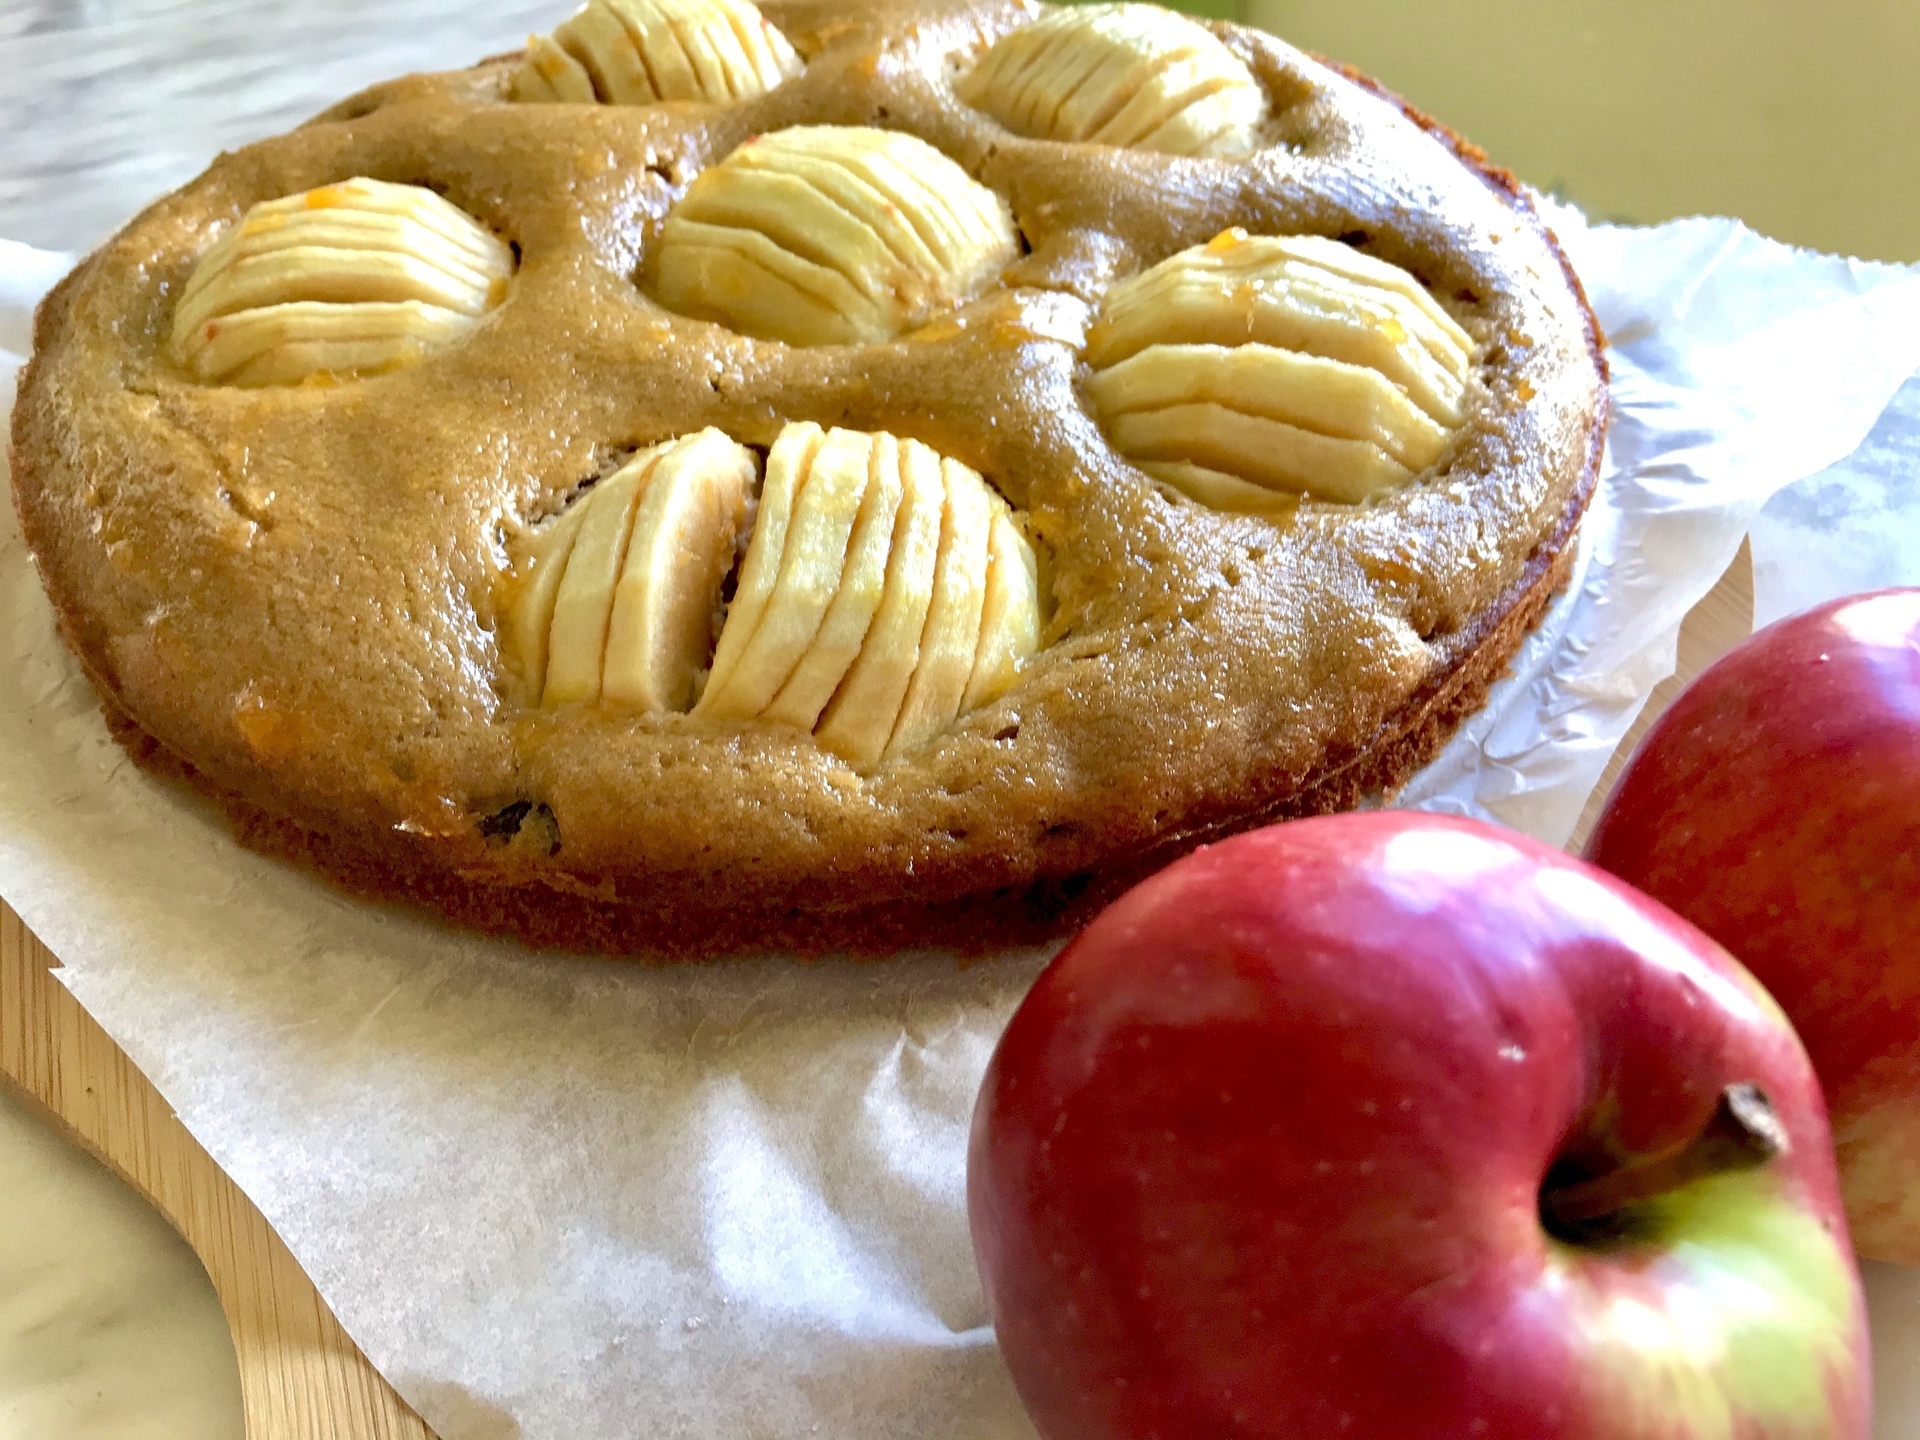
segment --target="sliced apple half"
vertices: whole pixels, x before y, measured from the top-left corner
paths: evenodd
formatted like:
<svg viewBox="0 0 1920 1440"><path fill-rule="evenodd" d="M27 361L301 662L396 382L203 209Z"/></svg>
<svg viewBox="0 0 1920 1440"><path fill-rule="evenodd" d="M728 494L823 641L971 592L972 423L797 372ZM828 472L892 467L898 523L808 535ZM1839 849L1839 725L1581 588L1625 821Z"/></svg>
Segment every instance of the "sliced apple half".
<svg viewBox="0 0 1920 1440"><path fill-rule="evenodd" d="M358 178L253 206L241 222L206 253L183 288L172 318L169 350L176 362L204 381L249 385L296 383L317 372L362 374L398 368L463 335L504 298L514 263L510 248L447 200L423 188Z"/></svg>
<svg viewBox="0 0 1920 1440"><path fill-rule="evenodd" d="M1356 504L1398 487L1443 461L1464 418L1475 354L1472 337L1409 272L1324 237L1252 236L1232 229L1112 288L1088 334L1089 395L1116 450L1151 476L1201 504L1236 512L1283 517L1293 504L1264 501L1254 491Z"/></svg>
<svg viewBox="0 0 1920 1440"><path fill-rule="evenodd" d="M755 137L700 174L668 216L649 263L649 290L667 308L727 325L742 334L796 345L882 342L970 298L1018 255L1018 239L1007 204L935 147L909 134L866 127L801 126Z"/></svg>
<svg viewBox="0 0 1920 1440"><path fill-rule="evenodd" d="M1113 288L1087 338L1086 359L1099 370L1115 366L1153 344L1267 345L1370 368L1403 390L1432 418L1443 425L1457 425L1474 348L1471 338L1410 275L1389 264L1326 238L1250 236L1235 228Z"/></svg>
<svg viewBox="0 0 1920 1440"><path fill-rule="evenodd" d="M959 98L1019 134L1051 140L1108 144L1175 154L1223 156L1245 154L1258 147L1266 108L1265 95L1249 68L1206 28L1186 17L1149 4L1099 4L1058 8L1002 38L956 85Z"/></svg>
<svg viewBox="0 0 1920 1440"><path fill-rule="evenodd" d="M546 36L530 36L525 59L510 80L510 95L519 102L643 104L677 100L730 101L763 94L802 69L802 64L788 39L747 0L594 0Z"/></svg>

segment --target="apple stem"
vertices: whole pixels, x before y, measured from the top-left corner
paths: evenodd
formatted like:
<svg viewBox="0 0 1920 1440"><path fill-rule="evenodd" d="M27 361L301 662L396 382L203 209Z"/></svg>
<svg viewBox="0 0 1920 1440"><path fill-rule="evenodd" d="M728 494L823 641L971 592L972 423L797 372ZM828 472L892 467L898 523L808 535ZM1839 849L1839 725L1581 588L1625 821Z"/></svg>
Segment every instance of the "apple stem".
<svg viewBox="0 0 1920 1440"><path fill-rule="evenodd" d="M1583 1181L1554 1188L1543 1196L1543 1210L1554 1225L1573 1230L1709 1175L1754 1168L1788 1152L1788 1136L1766 1095L1757 1085L1742 1082L1725 1088L1710 1120L1697 1136L1680 1148Z"/></svg>

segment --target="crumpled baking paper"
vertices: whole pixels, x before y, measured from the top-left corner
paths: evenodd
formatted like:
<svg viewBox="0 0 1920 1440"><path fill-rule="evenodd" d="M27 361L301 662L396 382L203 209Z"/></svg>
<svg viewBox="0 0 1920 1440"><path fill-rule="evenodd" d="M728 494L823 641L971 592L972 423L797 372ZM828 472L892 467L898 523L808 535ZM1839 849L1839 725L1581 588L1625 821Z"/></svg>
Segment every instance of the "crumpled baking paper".
<svg viewBox="0 0 1920 1440"><path fill-rule="evenodd" d="M63 649L9 514L0 550L0 892L66 962L61 976L273 1223L359 1344L445 1440L610 1440L631 1435L1009 1440L1030 1435L984 1319L963 1213L965 1138L974 1090L998 1033L1045 956L1018 954L965 968L932 954L867 965L760 960L665 971L538 955L348 899L309 877L239 850L207 806L135 769L106 735L91 690ZM1906 502L1863 437L1897 460L1920 430L1884 437L1874 424L1920 360L1920 274L1791 251L1722 219L1591 231L1571 211L1554 214L1613 340L1617 413L1603 486L1585 526L1576 577L1489 706L1409 788L1402 803L1491 817L1562 842L1617 740L1673 659L1678 622L1719 576L1769 497L1817 471L1816 487L1770 509L1755 542L1763 595L1799 594L1788 581L1807 536L1846 535L1873 485L1884 509ZM16 246L0 249L0 346L24 347L23 307L66 263ZM1874 1275L1884 1386L1916 1383L1887 1338L1920 1335L1920 1290L1891 1271ZM1822 583L1848 584L1856 538L1822 548ZM1882 1434L1915 1434L1920 1405L1885 1407Z"/></svg>

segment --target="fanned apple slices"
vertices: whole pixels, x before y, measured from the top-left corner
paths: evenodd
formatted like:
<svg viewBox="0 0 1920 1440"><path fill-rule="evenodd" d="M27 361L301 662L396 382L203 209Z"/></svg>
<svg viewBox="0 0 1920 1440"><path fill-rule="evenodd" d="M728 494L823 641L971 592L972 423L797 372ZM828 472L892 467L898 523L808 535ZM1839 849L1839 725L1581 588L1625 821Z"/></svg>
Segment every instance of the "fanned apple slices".
<svg viewBox="0 0 1920 1440"><path fill-rule="evenodd" d="M1161 483L1216 509L1274 515L1304 496L1353 504L1405 482L1439 461L1460 424L1474 358L1474 341L1407 271L1319 237L1256 237L1232 229L1206 245L1184 251L1111 290L1087 339L1091 397L1116 449Z"/></svg>
<svg viewBox="0 0 1920 1440"><path fill-rule="evenodd" d="M746 335L798 344L863 343L888 339L975 295L1018 254L1016 233L1007 204L932 146L910 135L863 127L814 126L787 129L752 139L701 174L669 215L652 259L651 290L658 302L683 314L719 322Z"/></svg>
<svg viewBox="0 0 1920 1440"><path fill-rule="evenodd" d="M1266 99L1249 69L1201 24L1148 3L1061 7L1001 39L955 86L961 99L1021 136L1062 141L1105 144L1180 155L1235 156L1257 149Z"/></svg>
<svg viewBox="0 0 1920 1440"><path fill-rule="evenodd" d="M789 423L773 446L738 582L696 705L722 591L744 525L755 469L753 453L713 428L643 450L533 536L507 609L506 644L530 695L547 707L594 701L649 712L685 711L716 721L772 721L813 733L821 745L863 771L919 745L1009 689L1040 640L1039 582L1035 553L1002 498L974 471L914 440Z"/></svg>
<svg viewBox="0 0 1920 1440"><path fill-rule="evenodd" d="M719 720L771 720L813 733L821 745L863 771L946 730L956 717L1003 694L1038 644L1040 617L1036 556L1001 497L973 470L915 441L794 423L784 428L770 453L759 513L697 715Z"/></svg>
<svg viewBox="0 0 1920 1440"><path fill-rule="evenodd" d="M737 101L765 93L801 71L802 63L788 39L748 0L592 0L547 36L530 36L526 56L510 82L513 99L528 102L643 104L667 101Z"/></svg>
<svg viewBox="0 0 1920 1440"><path fill-rule="evenodd" d="M400 368L464 334L504 298L514 262L511 248L450 202L422 187L357 178L251 207L240 223L209 250L190 277L175 308L171 334L172 358L203 381L249 386L297 383L317 374L364 375Z"/></svg>
<svg viewBox="0 0 1920 1440"><path fill-rule="evenodd" d="M745 521L756 465L751 451L711 428L643 450L535 535L524 577L509 609L507 641L530 693L547 706L598 700L647 712L684 711L693 700L696 678L706 663L723 588Z"/></svg>

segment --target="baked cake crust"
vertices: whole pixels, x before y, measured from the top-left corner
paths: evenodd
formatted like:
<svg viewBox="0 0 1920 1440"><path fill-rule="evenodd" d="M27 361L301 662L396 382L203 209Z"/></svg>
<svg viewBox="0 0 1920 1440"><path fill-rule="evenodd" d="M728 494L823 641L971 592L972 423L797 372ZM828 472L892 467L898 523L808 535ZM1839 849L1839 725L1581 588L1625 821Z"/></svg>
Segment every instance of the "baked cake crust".
<svg viewBox="0 0 1920 1440"><path fill-rule="evenodd" d="M218 797L249 844L308 861L353 887L548 944L670 958L761 948L884 952L922 943L974 949L1060 934L1122 886L1196 844L1270 819L1342 809L1403 784L1482 700L1566 576L1578 519L1596 482L1607 414L1601 335L1577 281L1522 188L1474 149L1365 80L1240 26L1211 26L1267 91L1271 145L1242 160L1199 160L1018 138L953 97L957 73L1033 11L1014 5L901 0L848 16L841 2L764 5L807 62L802 74L753 101L633 107L512 104L506 94L515 56L374 87L290 133L224 156L89 257L42 305L12 427L15 502L63 628L131 750ZM541 711L517 696L497 641L507 549L619 453L709 426L764 448L786 421L913 436L982 473L1014 504L1052 562L1044 644L1011 692L863 777L794 729L585 706ZM1477 342L1480 358L1468 420L1435 470L1362 508L1307 501L1285 525L1171 501L1109 447L1086 399L1079 341L1110 284L1228 228L1340 237L1419 276ZM637 282L668 210L695 175L753 135L803 124L877 125L919 135L1007 200L1030 252L958 315L882 345L790 348L663 311ZM356 175L430 186L517 246L520 264L505 301L467 338L410 370L334 385L245 390L198 385L165 358L173 304L200 256L250 205Z"/></svg>

